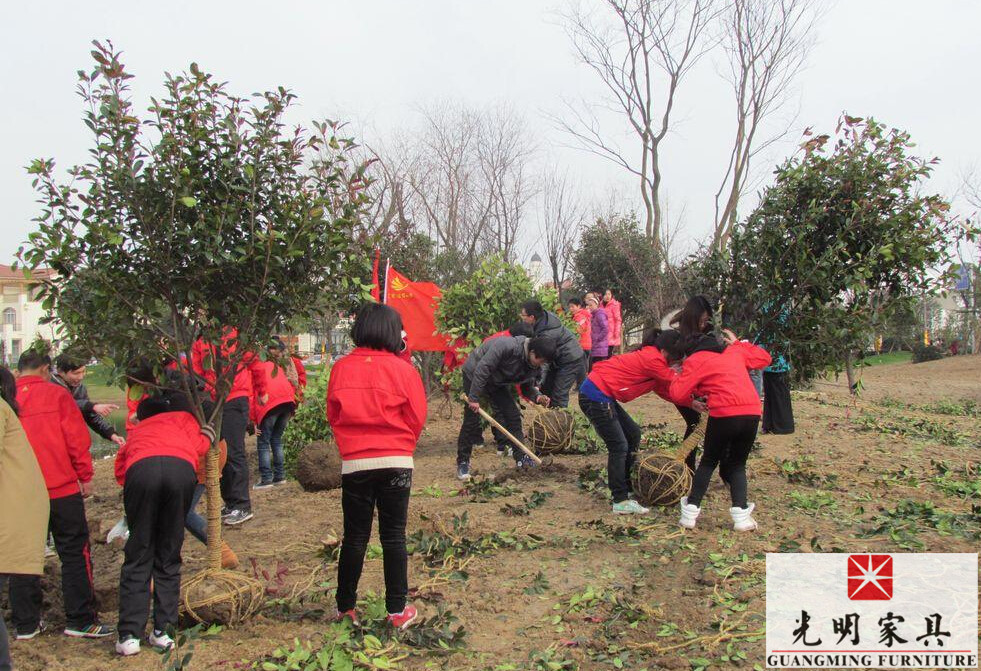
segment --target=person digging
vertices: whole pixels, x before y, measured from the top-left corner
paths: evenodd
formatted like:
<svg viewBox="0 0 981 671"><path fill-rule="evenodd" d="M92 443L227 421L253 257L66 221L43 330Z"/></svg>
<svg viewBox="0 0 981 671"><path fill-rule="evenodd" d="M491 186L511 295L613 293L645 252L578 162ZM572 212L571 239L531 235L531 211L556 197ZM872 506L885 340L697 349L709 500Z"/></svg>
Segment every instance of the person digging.
<svg viewBox="0 0 981 671"><path fill-rule="evenodd" d="M495 338L484 343L469 356L463 368L463 387L469 410L464 412L457 447L457 478L465 481L470 479L470 460L473 446L483 439L480 413L480 398L487 398L491 404L494 416L500 418L503 427L520 441L524 440L520 410L510 389L514 384L521 385L522 395L547 408L550 403L549 397L541 393L537 386L537 377L543 365L554 360L556 349L554 341L548 338L528 338L521 336ZM515 458L517 468L535 466L534 460L516 449Z"/></svg>

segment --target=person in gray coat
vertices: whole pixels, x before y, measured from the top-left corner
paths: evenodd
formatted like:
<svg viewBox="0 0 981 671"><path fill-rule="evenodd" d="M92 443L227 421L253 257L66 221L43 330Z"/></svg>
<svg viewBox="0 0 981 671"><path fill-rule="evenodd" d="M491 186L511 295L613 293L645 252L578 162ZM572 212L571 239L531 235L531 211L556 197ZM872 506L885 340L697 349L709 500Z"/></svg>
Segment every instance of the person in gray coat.
<svg viewBox="0 0 981 671"><path fill-rule="evenodd" d="M62 353L55 360L56 372L51 377L51 381L67 389L71 394L83 416L84 420L91 430L105 439L113 442L120 446L125 444L125 440L105 418L112 412L119 409L118 405L107 403L94 403L90 400L87 388L83 382L86 372L86 363L75 359L68 354Z"/></svg>
<svg viewBox="0 0 981 671"><path fill-rule="evenodd" d="M481 418L478 413L480 400L485 397L490 401L494 415L512 435L523 441L521 414L512 392L513 385L521 385L522 395L540 405L549 406L549 397L541 393L536 384L538 374L542 366L555 357L555 343L547 338L528 338L521 336L505 336L486 341L470 354L462 370L464 391L468 400L468 407L465 411L457 445L457 477L461 480L470 480L470 460L473 446L482 440ZM515 459L518 466L527 466L534 463L516 448Z"/></svg>
<svg viewBox="0 0 981 671"><path fill-rule="evenodd" d="M581 384L586 375L584 352L576 337L561 321L557 315L544 309L539 301L528 301L522 305L520 316L521 320L533 326L535 337L546 337L554 340L556 349L555 358L543 371L544 377L541 386L542 393L550 397L552 407L568 408L570 392L573 386Z"/></svg>

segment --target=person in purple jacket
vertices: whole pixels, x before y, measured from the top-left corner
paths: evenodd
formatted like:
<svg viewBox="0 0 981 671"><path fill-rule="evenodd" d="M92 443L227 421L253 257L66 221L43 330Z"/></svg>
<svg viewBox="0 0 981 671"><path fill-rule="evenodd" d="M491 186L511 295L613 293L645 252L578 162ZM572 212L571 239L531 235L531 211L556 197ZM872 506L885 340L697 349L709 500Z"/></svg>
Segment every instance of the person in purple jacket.
<svg viewBox="0 0 981 671"><path fill-rule="evenodd" d="M609 358L609 338L610 332L608 315L601 305L599 297L595 294L591 293L586 296L586 305L591 314L591 343L589 369L597 362Z"/></svg>

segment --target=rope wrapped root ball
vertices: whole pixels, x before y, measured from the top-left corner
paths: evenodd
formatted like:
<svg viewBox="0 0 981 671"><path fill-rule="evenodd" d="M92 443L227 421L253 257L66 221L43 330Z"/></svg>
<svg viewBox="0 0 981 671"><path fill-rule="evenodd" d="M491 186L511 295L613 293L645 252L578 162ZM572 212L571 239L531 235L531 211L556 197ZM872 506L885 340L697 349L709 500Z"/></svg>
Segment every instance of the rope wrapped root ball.
<svg viewBox="0 0 981 671"><path fill-rule="evenodd" d="M562 409L555 409L538 413L530 424L527 433L528 439L535 451L545 455L565 452L570 449L574 437L575 421L572 414Z"/></svg>
<svg viewBox="0 0 981 671"><path fill-rule="evenodd" d="M264 603L264 587L259 581L246 574L232 571L207 569L183 582L181 598L181 613L195 623L218 624L234 626L242 623L254 615Z"/></svg>
<svg viewBox="0 0 981 671"><path fill-rule="evenodd" d="M692 473L683 461L664 453L653 453L641 457L637 463L633 479L634 493L638 502L645 506L669 506L675 504L689 493L692 483Z"/></svg>

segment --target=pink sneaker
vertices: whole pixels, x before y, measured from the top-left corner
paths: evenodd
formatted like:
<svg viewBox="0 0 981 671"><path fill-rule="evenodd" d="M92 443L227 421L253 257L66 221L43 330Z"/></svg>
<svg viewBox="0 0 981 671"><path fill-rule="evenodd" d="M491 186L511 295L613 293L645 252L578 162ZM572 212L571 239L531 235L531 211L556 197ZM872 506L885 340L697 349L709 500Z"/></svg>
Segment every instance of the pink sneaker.
<svg viewBox="0 0 981 671"><path fill-rule="evenodd" d="M407 605L401 613L393 614L389 614L387 617L387 621L394 627L399 630L404 630L410 626L417 618L418 614L417 609L411 605Z"/></svg>
<svg viewBox="0 0 981 671"><path fill-rule="evenodd" d="M344 620L346 618L350 618L353 625L357 626L360 625L356 609L351 609L343 612L339 611L336 612L335 621L339 622Z"/></svg>

